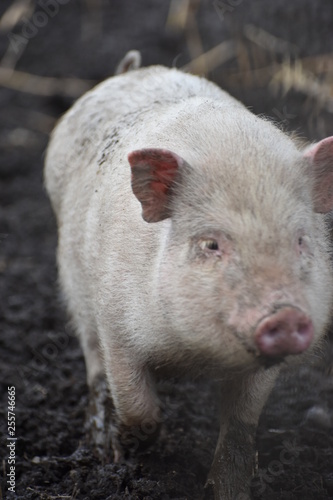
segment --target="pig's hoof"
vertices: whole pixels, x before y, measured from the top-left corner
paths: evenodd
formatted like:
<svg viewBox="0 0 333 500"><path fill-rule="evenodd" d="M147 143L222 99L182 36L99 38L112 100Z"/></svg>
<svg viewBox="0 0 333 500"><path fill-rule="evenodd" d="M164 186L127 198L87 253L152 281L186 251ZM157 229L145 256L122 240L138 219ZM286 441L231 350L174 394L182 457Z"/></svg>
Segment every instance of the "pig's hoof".
<svg viewBox="0 0 333 500"><path fill-rule="evenodd" d="M204 486L204 495L203 500L210 500L214 498L214 490L212 480L211 482L208 478Z"/></svg>

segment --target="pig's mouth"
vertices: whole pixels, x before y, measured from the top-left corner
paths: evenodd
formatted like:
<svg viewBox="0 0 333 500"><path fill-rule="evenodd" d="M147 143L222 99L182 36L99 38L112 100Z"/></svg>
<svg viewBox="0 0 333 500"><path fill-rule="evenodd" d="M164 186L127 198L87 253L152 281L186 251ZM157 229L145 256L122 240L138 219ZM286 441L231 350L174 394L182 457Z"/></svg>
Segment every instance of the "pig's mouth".
<svg viewBox="0 0 333 500"><path fill-rule="evenodd" d="M247 352L252 357L255 364L266 370L283 363L288 364L288 359L291 355L285 355L267 356L259 352L256 348L246 345L242 341L243 346Z"/></svg>
<svg viewBox="0 0 333 500"><path fill-rule="evenodd" d="M237 335L247 353L250 355L256 365L259 365L261 368L268 369L274 366L287 362L286 357L282 355L272 356L267 356L260 353L255 347L249 346L247 342L244 342L244 339L241 339L239 335Z"/></svg>
<svg viewBox="0 0 333 500"><path fill-rule="evenodd" d="M276 366L285 362L286 362L286 358L282 356L278 356L269 358L261 355L260 354L257 358L258 361L261 367L263 367L265 369L269 369L274 366Z"/></svg>

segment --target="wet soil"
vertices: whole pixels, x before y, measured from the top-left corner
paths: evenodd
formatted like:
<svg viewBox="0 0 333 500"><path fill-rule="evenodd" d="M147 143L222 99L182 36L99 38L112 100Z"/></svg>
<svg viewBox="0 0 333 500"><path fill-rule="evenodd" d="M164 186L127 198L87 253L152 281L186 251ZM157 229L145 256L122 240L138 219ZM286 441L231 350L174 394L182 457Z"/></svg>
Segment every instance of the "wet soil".
<svg viewBox="0 0 333 500"><path fill-rule="evenodd" d="M14 84L0 85L0 456L0 498L35 499L128 499L193 500L212 497L203 488L212 459L218 432L217 399L212 385L206 381L176 380L161 382L159 388L164 407L163 432L154 445L131 458L127 464L100 463L86 442L84 428L85 411L88 401L84 362L78 342L72 332L58 292L55 260L56 238L55 220L42 183L43 158L49 134L56 120L80 94L79 83L71 90L63 83L55 89L44 79L27 92L12 88ZM333 50L333 7L331 1L281 0L269 4L263 0L220 1L200 1L196 17L204 51L230 38L238 43L235 56L212 70L208 76L259 113L265 113L288 130L293 130L310 141L333 134L333 115L324 91L270 85L265 68L288 60L302 60L315 81L324 85L324 69L311 73L321 58ZM194 31L165 27L171 2L159 0L122 1L118 0L53 0L49 2L31 2L33 10L13 28L0 31L0 55L5 56L1 65L16 63L16 70L46 77L75 78L97 82L111 75L117 63L128 49L141 49L144 64L185 65L193 55ZM298 367L281 376L263 412L258 431L259 470L252 484L253 499L324 500L333 499L333 380L330 371L331 346L328 342L326 355L309 366ZM8 491L9 456L7 420L8 386L15 388L16 448L16 493ZM258 27L272 35L260 48ZM1 0L0 11L1 16L14 2Z"/></svg>

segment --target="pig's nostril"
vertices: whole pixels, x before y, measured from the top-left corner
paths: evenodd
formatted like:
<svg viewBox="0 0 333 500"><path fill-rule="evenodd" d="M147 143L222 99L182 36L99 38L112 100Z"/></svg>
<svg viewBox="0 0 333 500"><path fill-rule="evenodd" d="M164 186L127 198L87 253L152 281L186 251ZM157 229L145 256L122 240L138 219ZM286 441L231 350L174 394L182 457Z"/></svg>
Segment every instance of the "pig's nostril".
<svg viewBox="0 0 333 500"><path fill-rule="evenodd" d="M282 327L274 327L269 330L268 330L267 334L271 336L273 338L277 337L279 335L280 331L280 328Z"/></svg>
<svg viewBox="0 0 333 500"><path fill-rule="evenodd" d="M271 357L284 356L291 354L298 354L306 350L309 346L313 337L313 326L311 321L301 310L291 307L285 307L274 314L263 319L258 325L255 334L255 342L260 354Z"/></svg>

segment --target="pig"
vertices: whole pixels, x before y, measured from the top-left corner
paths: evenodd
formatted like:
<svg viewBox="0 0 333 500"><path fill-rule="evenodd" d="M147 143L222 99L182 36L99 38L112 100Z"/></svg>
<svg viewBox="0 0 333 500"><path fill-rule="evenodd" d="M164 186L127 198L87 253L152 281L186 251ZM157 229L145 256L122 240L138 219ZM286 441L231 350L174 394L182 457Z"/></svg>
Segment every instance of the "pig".
<svg viewBox="0 0 333 500"><path fill-rule="evenodd" d="M254 115L242 104L208 80L161 66L141 68L127 56L119 74L106 80L80 98L58 123L52 135L46 155L45 182L58 223L59 239L57 254L60 284L85 357L88 383L92 396L95 427L105 433L102 439L95 434L94 439L113 448L115 460L122 460L127 442L120 437L128 432L144 441L148 434L157 434L158 423L163 420L155 384L157 376L178 373L201 375L218 381L221 401L220 433L208 482L218 500L249 498L250 482L256 467L255 436L259 416L281 368L297 360L305 362L323 345L332 306L333 277L330 262L329 213L333 208L333 136L305 147L268 120ZM110 431L106 428L105 383L116 414L110 421Z"/></svg>

